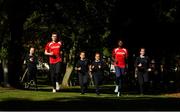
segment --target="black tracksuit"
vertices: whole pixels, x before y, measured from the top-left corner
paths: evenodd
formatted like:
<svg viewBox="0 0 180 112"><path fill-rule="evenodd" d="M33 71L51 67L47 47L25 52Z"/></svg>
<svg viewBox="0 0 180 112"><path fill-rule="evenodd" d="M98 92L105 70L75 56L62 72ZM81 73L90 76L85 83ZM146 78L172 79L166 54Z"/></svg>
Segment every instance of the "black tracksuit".
<svg viewBox="0 0 180 112"><path fill-rule="evenodd" d="M77 68L81 67L81 70L78 70L79 83L81 88L81 93L83 94L87 92L88 82L89 77L88 73L89 69L89 62L86 58L85 60L78 60L77 64L76 65Z"/></svg>
<svg viewBox="0 0 180 112"><path fill-rule="evenodd" d="M143 94L144 92L145 91L146 91L148 84L147 86L148 78L148 70L147 72L149 65L149 58L147 56L143 57L143 58L139 56L139 57L136 58L135 65L136 66L138 71L137 72L137 76L140 89L140 93ZM141 62L142 66L140 67L138 67L138 63L139 65Z"/></svg>
<svg viewBox="0 0 180 112"><path fill-rule="evenodd" d="M99 60L97 62L96 60L92 62L91 66L94 66L94 68L92 68L92 72L94 81L96 88L96 93L99 94L99 87L102 83L103 82L104 70L104 66L105 68L104 62Z"/></svg>
<svg viewBox="0 0 180 112"><path fill-rule="evenodd" d="M34 81L36 84L36 89L37 87L37 80L36 76L37 70L37 66L36 65L38 64L38 60L36 56L34 55L30 56L29 54L27 55L25 60L26 60L27 67L28 69L27 76L27 80L28 82L32 80L34 80Z"/></svg>

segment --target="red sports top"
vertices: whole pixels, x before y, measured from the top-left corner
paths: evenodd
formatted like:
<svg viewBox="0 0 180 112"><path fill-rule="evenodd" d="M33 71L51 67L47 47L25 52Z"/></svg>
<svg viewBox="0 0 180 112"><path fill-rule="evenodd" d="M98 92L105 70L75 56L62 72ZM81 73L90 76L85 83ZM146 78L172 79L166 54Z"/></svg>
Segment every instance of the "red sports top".
<svg viewBox="0 0 180 112"><path fill-rule="evenodd" d="M128 57L128 53L126 49L124 48L115 48L113 51L112 55L116 57L114 58L118 61L116 62L114 62L114 66L119 66L121 68L125 68L126 66L126 58Z"/></svg>
<svg viewBox="0 0 180 112"><path fill-rule="evenodd" d="M45 49L46 50L50 53L51 52L53 52L53 56L49 56L49 60L50 64L54 64L58 62L62 62L62 57L61 59L60 51L62 44L61 42L50 42L46 44Z"/></svg>

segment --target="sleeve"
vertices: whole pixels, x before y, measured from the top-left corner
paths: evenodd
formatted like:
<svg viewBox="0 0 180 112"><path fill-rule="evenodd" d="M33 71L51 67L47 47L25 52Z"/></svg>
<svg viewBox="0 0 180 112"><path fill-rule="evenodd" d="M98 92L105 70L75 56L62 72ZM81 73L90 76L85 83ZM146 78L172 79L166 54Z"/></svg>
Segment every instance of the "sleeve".
<svg viewBox="0 0 180 112"><path fill-rule="evenodd" d="M115 54L115 49L113 49L112 54L113 57Z"/></svg>
<svg viewBox="0 0 180 112"><path fill-rule="evenodd" d="M91 63L91 67L92 71L94 71L94 67L93 69L92 66L95 66L94 61Z"/></svg>
<svg viewBox="0 0 180 112"><path fill-rule="evenodd" d="M76 67L80 67L80 61L78 60L75 66Z"/></svg>
<svg viewBox="0 0 180 112"><path fill-rule="evenodd" d="M125 58L126 68L128 68L128 50L124 48L123 51L124 49L125 54Z"/></svg>
<svg viewBox="0 0 180 112"><path fill-rule="evenodd" d="M94 69L93 67L92 71L95 72L99 70L99 66L98 68L99 64L97 62L93 62Z"/></svg>
<svg viewBox="0 0 180 112"><path fill-rule="evenodd" d="M45 47L45 50L49 51L49 43L47 43Z"/></svg>

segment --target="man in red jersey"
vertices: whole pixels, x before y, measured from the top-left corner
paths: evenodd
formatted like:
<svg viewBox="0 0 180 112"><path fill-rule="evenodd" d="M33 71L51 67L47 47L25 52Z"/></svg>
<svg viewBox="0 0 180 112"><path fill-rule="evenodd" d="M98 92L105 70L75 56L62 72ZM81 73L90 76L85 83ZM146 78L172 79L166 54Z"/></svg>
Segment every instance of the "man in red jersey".
<svg viewBox="0 0 180 112"><path fill-rule="evenodd" d="M53 93L57 92L55 91L58 90L60 89L59 84L59 79L61 64L62 60L61 53L62 42L58 41L57 33L52 33L51 37L52 41L47 43L45 49L45 55L49 56L50 70L51 77L53 88Z"/></svg>
<svg viewBox="0 0 180 112"><path fill-rule="evenodd" d="M123 48L123 43L120 39L118 42L118 47L113 50L112 54L112 58L114 62L115 69L116 79L116 85L115 92L119 94L116 95L119 96L121 95L122 83L122 76L125 72L125 70L127 67L127 63L128 53L127 49Z"/></svg>

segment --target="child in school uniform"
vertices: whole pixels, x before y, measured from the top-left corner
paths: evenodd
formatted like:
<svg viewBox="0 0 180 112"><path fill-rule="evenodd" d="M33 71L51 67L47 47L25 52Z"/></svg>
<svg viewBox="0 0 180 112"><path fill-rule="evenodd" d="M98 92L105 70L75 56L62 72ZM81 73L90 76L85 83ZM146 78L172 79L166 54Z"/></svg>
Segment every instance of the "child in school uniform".
<svg viewBox="0 0 180 112"><path fill-rule="evenodd" d="M26 85L28 89L33 82L35 85L36 91L37 89L37 77L36 76L37 72L37 68L38 60L36 56L35 55L35 48L33 47L31 47L29 51L29 55L28 53L25 59L25 63L27 64L27 70L28 68L27 75L27 79L28 83Z"/></svg>
<svg viewBox="0 0 180 112"><path fill-rule="evenodd" d="M85 53L84 51L80 52L80 61L79 59L76 65L75 69L78 73L80 87L81 89L81 93L82 95L86 93L87 91L88 85L89 73L88 75L89 69L89 62L86 58Z"/></svg>
<svg viewBox="0 0 180 112"><path fill-rule="evenodd" d="M99 95L100 95L100 90L99 86L101 85L103 81L104 71L105 64L104 63L101 59L100 57L100 53L96 53L95 55L95 59L92 63L91 66L91 70L93 77L96 89L96 94Z"/></svg>

